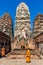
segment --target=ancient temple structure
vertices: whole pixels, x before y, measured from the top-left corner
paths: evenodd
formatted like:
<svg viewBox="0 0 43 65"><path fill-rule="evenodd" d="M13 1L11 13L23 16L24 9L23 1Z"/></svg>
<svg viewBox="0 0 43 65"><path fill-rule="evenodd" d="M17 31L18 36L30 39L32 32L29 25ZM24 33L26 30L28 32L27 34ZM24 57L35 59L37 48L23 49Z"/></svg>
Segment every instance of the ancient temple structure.
<svg viewBox="0 0 43 65"><path fill-rule="evenodd" d="M34 37L38 35L43 32L43 14L38 14L35 19L34 22Z"/></svg>
<svg viewBox="0 0 43 65"><path fill-rule="evenodd" d="M0 31L11 37L12 37L12 19L10 15L6 12L0 19Z"/></svg>
<svg viewBox="0 0 43 65"><path fill-rule="evenodd" d="M33 35L35 40L36 48L37 48L39 52L43 54L43 14L38 14L35 19L34 22L34 34Z"/></svg>
<svg viewBox="0 0 43 65"><path fill-rule="evenodd" d="M15 25L14 36L17 37L22 38L20 37L28 38L30 35L31 30L30 26L31 28L30 23L30 14L28 6L26 4L22 2L23 3L20 3L17 7L16 12L16 16Z"/></svg>
<svg viewBox="0 0 43 65"><path fill-rule="evenodd" d="M24 46L27 46L25 44L29 45L30 42L29 42L29 39L30 39L30 34L31 34L31 25L30 25L30 12L28 6L24 2L22 2L17 6L17 9L16 9L15 29L14 29L14 37L16 39L16 43L14 42L16 46L18 47L19 49L20 47L17 46L20 46L21 45L21 48L25 48ZM22 47L23 46L23 47Z"/></svg>

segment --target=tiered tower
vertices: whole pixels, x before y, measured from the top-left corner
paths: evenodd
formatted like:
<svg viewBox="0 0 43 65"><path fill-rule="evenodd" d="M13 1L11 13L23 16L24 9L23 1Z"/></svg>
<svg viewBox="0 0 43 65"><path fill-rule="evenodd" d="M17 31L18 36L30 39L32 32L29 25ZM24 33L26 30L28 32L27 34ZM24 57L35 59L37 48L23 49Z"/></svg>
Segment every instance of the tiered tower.
<svg viewBox="0 0 43 65"><path fill-rule="evenodd" d="M23 2L19 4L16 10L16 18L15 23L16 21L15 25L14 36L17 37L22 38L20 37L28 38L30 35L31 30L30 32L31 29L30 26L31 28L30 23L30 14L28 6L24 3Z"/></svg>
<svg viewBox="0 0 43 65"><path fill-rule="evenodd" d="M4 32L6 34L11 37L12 37L12 19L10 15L6 12L0 19L0 31Z"/></svg>
<svg viewBox="0 0 43 65"><path fill-rule="evenodd" d="M43 32L43 15L42 14L38 14L35 19L34 22L34 37L38 35Z"/></svg>

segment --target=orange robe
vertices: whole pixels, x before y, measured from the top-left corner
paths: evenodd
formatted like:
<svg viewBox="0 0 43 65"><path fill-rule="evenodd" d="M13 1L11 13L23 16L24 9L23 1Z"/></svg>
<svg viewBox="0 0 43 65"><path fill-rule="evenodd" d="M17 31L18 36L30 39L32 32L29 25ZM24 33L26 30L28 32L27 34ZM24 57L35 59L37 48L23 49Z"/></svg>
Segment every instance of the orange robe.
<svg viewBox="0 0 43 65"><path fill-rule="evenodd" d="M1 50L1 51L2 54L0 55L5 56L5 50L4 46Z"/></svg>
<svg viewBox="0 0 43 65"><path fill-rule="evenodd" d="M26 62L30 62L30 50L27 50L26 53Z"/></svg>

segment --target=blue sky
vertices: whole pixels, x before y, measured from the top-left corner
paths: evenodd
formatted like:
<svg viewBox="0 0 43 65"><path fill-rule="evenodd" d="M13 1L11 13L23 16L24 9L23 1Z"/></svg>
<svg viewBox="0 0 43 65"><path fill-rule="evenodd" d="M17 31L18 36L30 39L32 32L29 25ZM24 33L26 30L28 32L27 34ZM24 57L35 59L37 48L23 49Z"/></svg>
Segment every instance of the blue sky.
<svg viewBox="0 0 43 65"><path fill-rule="evenodd" d="M22 3L22 0L0 0L0 16L1 16L6 12L10 13L10 15L12 16L13 24L15 21L16 9L16 8L21 1ZM30 16L31 24L33 27L33 22L36 15L40 13L42 13L43 15L43 0L23 0L23 2L24 2L28 5L30 12Z"/></svg>

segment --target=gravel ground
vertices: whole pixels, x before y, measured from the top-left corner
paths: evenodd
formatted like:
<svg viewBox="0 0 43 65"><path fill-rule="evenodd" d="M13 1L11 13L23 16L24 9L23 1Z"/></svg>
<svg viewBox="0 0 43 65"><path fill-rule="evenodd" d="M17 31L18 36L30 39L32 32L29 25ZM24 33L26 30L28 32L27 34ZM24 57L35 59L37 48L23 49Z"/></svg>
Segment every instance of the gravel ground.
<svg viewBox="0 0 43 65"><path fill-rule="evenodd" d="M31 59L31 63L26 63L26 60L24 59L11 59L5 58L1 58L0 61L0 65L43 65L43 59Z"/></svg>

